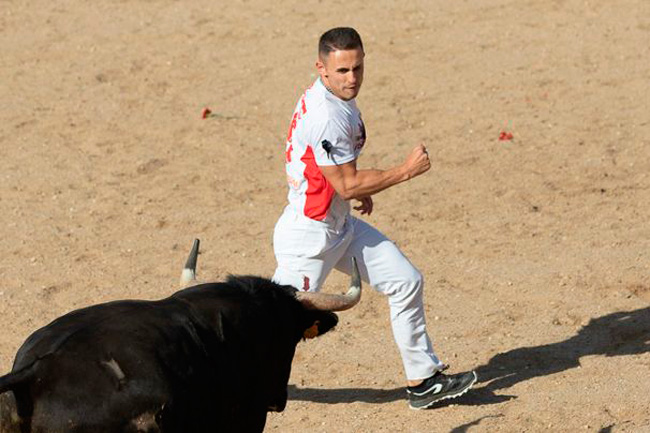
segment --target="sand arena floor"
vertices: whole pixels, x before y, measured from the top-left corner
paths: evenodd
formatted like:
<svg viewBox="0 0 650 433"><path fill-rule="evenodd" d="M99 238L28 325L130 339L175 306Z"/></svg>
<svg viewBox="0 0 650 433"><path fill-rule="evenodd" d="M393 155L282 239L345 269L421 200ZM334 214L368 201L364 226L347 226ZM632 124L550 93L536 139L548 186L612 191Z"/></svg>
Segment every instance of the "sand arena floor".
<svg viewBox="0 0 650 433"><path fill-rule="evenodd" d="M205 279L220 279L229 273L272 275L275 265L271 242L272 228L285 203L284 140L296 99L315 78L315 45L321 32L336 25L352 25L362 33L367 53L365 83L358 100L369 133L360 168L397 165L415 143L426 142L434 164L429 174L376 195L371 222L396 241L425 275L428 322L438 353L456 372L476 367L480 378L475 390L451 404L420 413L409 410L404 399L403 374L389 326L386 299L369 289L357 309L342 313L338 331L299 346L290 383L290 399L285 413L269 415L267 432L650 432L650 282L650 2L645 0L415 1L409 3L342 1L93 1L1 0L0 17L0 371L9 372L16 349L31 332L69 310L117 298L162 298L175 291L180 269L194 236L204 241L199 270ZM341 291L347 278L333 273L326 291ZM201 119L201 110L208 105L217 116ZM513 140L498 140L501 132L512 133Z"/></svg>

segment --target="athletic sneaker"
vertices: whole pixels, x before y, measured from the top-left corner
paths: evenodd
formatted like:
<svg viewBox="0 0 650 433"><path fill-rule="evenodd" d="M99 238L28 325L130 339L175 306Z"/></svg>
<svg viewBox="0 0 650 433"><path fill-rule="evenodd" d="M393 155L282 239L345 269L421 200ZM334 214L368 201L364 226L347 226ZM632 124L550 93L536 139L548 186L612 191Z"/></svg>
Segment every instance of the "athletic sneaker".
<svg viewBox="0 0 650 433"><path fill-rule="evenodd" d="M436 402L447 399L455 398L460 396L467 392L477 380L477 374L473 371L450 375L446 375L438 371L434 375L423 381L423 383L415 387L407 387L407 391L410 407L413 409L425 409L430 407Z"/></svg>

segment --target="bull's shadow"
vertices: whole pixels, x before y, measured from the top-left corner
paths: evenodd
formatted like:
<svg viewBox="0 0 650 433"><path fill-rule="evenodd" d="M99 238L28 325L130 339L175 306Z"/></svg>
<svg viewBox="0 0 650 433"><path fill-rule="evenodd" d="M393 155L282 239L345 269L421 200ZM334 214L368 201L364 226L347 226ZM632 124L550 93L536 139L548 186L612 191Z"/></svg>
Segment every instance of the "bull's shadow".
<svg viewBox="0 0 650 433"><path fill-rule="evenodd" d="M574 336L564 341L538 346L518 348L495 355L488 363L480 366L476 369L479 379L479 386L453 403L463 405L481 405L498 403L516 397L505 395L496 395L495 391L506 389L520 382L537 377L549 375L578 367L583 356L598 355L609 357L638 354L650 352L650 307L637 310L613 313L593 319ZM307 389L289 386L289 399L333 404L356 402L384 403L405 399L404 388L381 390L369 388L349 389Z"/></svg>
<svg viewBox="0 0 650 433"><path fill-rule="evenodd" d="M395 401L404 400L406 396L405 388L382 389L368 388L317 389L315 388L299 388L294 385L288 385L288 396L290 400L305 401L332 404L361 402L368 403L387 403Z"/></svg>

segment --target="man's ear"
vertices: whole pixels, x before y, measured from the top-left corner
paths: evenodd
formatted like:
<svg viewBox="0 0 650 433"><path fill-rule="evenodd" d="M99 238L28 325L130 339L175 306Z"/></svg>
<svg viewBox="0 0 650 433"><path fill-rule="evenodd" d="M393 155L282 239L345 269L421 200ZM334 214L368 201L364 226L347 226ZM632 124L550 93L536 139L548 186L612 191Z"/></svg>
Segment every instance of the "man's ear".
<svg viewBox="0 0 650 433"><path fill-rule="evenodd" d="M322 335L334 328L338 322L338 316L332 312L315 310L308 310L306 324L303 333L303 338L314 338Z"/></svg>
<svg viewBox="0 0 650 433"><path fill-rule="evenodd" d="M327 78L328 76L324 62L319 58L316 62L316 67L319 74L322 78Z"/></svg>

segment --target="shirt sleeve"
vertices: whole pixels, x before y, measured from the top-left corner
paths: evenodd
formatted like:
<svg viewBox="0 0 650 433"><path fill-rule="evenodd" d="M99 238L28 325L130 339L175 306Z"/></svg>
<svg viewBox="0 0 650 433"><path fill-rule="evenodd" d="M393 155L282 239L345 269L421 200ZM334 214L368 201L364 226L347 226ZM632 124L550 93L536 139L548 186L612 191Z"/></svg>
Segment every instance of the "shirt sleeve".
<svg viewBox="0 0 650 433"><path fill-rule="evenodd" d="M350 125L337 119L329 119L314 126L310 143L312 147L317 165L322 166L326 166L339 165L350 162L356 159L352 138L353 134Z"/></svg>

